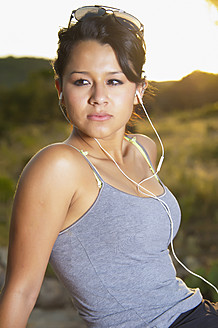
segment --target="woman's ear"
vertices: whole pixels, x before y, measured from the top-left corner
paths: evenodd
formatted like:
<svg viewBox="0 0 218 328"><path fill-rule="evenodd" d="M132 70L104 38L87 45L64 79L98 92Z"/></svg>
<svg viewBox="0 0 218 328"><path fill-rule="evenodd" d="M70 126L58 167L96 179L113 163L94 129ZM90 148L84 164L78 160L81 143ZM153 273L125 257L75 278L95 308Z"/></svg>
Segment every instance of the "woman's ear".
<svg viewBox="0 0 218 328"><path fill-rule="evenodd" d="M146 80L141 83L137 85L136 90L134 101L134 105L140 104L139 103L139 96L142 100L144 92L148 86L148 82Z"/></svg>
<svg viewBox="0 0 218 328"><path fill-rule="evenodd" d="M55 85L58 93L58 97L60 98L60 95L62 91L60 80L61 79L56 79L55 81Z"/></svg>

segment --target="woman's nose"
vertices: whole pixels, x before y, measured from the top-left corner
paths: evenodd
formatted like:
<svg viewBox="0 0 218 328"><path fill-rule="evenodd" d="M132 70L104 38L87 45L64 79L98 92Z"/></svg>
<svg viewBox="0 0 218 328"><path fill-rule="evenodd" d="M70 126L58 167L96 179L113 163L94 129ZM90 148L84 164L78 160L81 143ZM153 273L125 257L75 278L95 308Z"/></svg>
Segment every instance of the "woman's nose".
<svg viewBox="0 0 218 328"><path fill-rule="evenodd" d="M101 105L107 103L108 99L107 97L107 93L106 86L104 85L94 84L96 85L93 85L92 91L90 99L90 104L95 105Z"/></svg>

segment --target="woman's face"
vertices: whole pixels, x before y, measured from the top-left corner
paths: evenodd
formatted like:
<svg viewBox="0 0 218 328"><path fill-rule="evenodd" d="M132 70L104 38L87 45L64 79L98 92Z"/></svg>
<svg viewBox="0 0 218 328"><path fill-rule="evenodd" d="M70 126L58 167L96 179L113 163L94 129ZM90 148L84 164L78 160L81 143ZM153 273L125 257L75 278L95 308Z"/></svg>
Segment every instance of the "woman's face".
<svg viewBox="0 0 218 328"><path fill-rule="evenodd" d="M75 46L64 72L63 79L63 101L66 107L70 119L74 126L87 136L99 138L105 138L110 136L119 132L124 133L126 124L131 116L135 99L136 84L128 80L122 71L115 54L114 50L107 44L102 45L96 41L90 40L86 41L82 41Z"/></svg>

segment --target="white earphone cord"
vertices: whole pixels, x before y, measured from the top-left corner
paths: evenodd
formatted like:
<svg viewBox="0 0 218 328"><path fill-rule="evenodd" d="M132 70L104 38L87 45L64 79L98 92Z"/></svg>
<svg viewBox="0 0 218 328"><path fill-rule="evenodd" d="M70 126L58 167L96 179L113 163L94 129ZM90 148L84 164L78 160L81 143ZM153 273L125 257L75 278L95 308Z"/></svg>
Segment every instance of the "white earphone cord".
<svg viewBox="0 0 218 328"><path fill-rule="evenodd" d="M63 95L61 91L59 98L59 107L63 115L68 122L69 123L72 125L72 123L67 116L63 109L62 104L62 99Z"/></svg>
<svg viewBox="0 0 218 328"><path fill-rule="evenodd" d="M158 139L161 147L162 153L161 157L157 166L156 174L160 171L164 158L164 147L161 139L159 135L150 118L144 105L141 97L138 91L136 91L136 94L141 105L148 120ZM141 184L143 182L142 180Z"/></svg>
<svg viewBox="0 0 218 328"><path fill-rule="evenodd" d="M141 97L138 91L137 90L136 94L148 120L152 127L160 143L162 151L162 154L158 164L156 172L152 175L147 178L143 179L139 184L126 175L113 158L101 145L99 141L95 138L94 138L96 142L97 142L99 146L111 159L123 175L129 180L137 186L139 192L140 192L145 195L153 198L159 201L164 208L170 220L171 228L170 242L171 246L172 253L177 262L188 272L193 275L199 278L215 289L215 290L218 294L218 289L211 283L208 281L203 277L193 272L186 267L178 258L175 253L174 247L173 244L173 221L172 219L170 210L168 206L165 202L161 200L154 194L152 192L141 186L141 184L147 180L148 180L157 175L157 174L160 170L164 159L164 147L161 139L150 118L145 108ZM59 100L59 106L66 120L71 124L72 124L65 113L62 107L62 92L61 92ZM140 188L144 189L147 192L151 194L147 194L140 190Z"/></svg>
<svg viewBox="0 0 218 328"><path fill-rule="evenodd" d="M195 273L187 268L178 258L175 252L173 244L173 222L170 210L168 206L164 201L160 199L153 193L147 189L140 185L143 183L143 182L153 177L158 173L162 164L164 157L164 149L163 144L160 137L155 128L145 108L141 98L139 94L137 93L140 103L153 129L158 138L159 141L161 145L162 151L162 155L158 165L159 166L159 170L157 168L157 171L151 176L150 177L143 180L139 183L136 182L127 175L120 167L114 159L102 146L99 141L95 138L94 139L102 150L103 151L104 151L117 167L122 174L130 181L137 186L139 192L145 195L146 196L151 197L159 201L160 204L162 205L166 212L169 218L170 222L171 229L170 234L170 242L172 253L177 262L188 272L193 275L199 278L209 285L213 288L215 289L216 293L218 293L218 289L211 283L203 277ZM146 191L148 193L146 193L139 189L142 189Z"/></svg>

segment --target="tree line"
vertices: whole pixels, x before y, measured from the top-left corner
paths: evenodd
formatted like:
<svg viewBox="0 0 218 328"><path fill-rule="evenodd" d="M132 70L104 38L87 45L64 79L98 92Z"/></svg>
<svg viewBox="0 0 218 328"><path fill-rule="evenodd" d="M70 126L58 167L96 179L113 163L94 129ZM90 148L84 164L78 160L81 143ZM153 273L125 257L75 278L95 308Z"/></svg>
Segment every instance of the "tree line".
<svg viewBox="0 0 218 328"><path fill-rule="evenodd" d="M41 123L53 120L62 120L63 118L58 108L58 102L57 93L54 86L54 78L52 68L50 62L44 59L28 58L16 58L11 57L0 59L0 69L1 73L0 80L0 133L3 134L10 126L31 123ZM144 101L148 108L155 112L162 113L187 109L193 109L206 104L213 103L218 101L218 74L212 74L196 71L179 81L159 82L151 81L150 85L152 90L154 91L152 96L149 90L145 92Z"/></svg>

